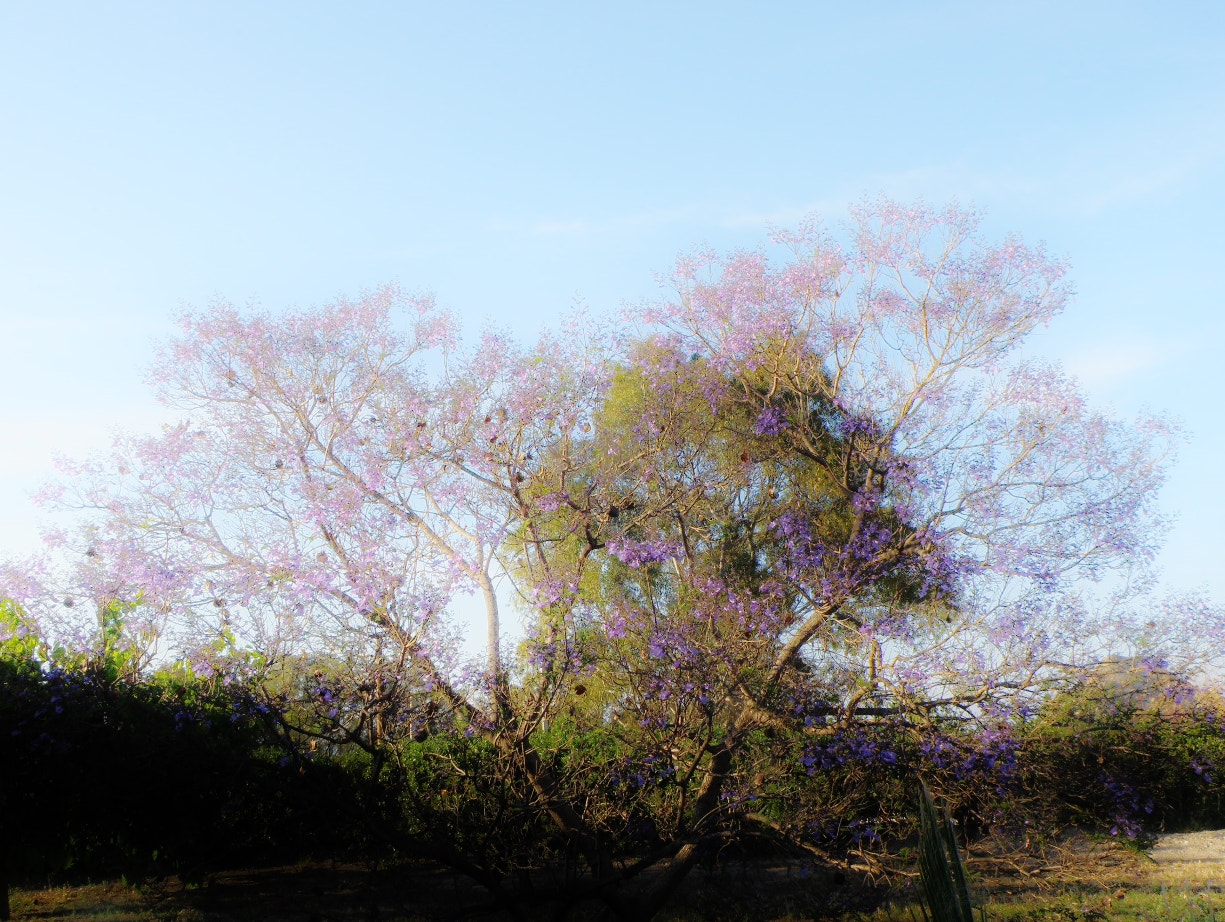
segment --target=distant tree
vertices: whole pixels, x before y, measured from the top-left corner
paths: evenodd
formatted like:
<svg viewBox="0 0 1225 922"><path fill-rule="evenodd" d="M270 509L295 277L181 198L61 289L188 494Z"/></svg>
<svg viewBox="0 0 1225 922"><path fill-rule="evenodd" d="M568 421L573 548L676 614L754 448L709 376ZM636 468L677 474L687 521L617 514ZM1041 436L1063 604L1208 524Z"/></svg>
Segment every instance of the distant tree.
<svg viewBox="0 0 1225 922"><path fill-rule="evenodd" d="M990 709L1017 702L1054 664L1074 658L1091 623L1074 590L1079 581L1145 561L1160 530L1154 506L1173 430L1158 417L1128 425L1092 411L1059 369L1017 357L1023 339L1064 307L1063 265L1015 241L983 245L972 214L879 202L858 208L845 247L815 224L775 241L791 254L775 266L764 253L693 257L678 264L673 297L639 311L632 326L575 326L527 351L496 333L461 351L446 314L389 288L358 301L276 317L219 306L190 318L154 371L162 394L188 416L157 438L120 440L112 458L71 469L61 501L98 512L82 544L81 593L141 601L149 629L202 652L224 631L274 663L311 655L343 667L345 692L316 690L336 737L376 749L415 737L437 720L484 741L504 788L500 823L540 829L534 858L475 859L440 832L432 850L511 900L600 901L624 919L651 916L701 856L757 825L787 836L806 833L752 805L763 733L785 741L768 758L798 764L807 742L863 715L902 710L920 719L950 708ZM450 614L465 592L484 603L487 657L477 668L464 667ZM525 887L523 874L548 859L548 837L588 869L561 889ZM503 599L510 597L526 612L527 638L518 661L503 649ZM582 710L615 744L609 749L556 741ZM597 780L590 759L621 758Z"/></svg>

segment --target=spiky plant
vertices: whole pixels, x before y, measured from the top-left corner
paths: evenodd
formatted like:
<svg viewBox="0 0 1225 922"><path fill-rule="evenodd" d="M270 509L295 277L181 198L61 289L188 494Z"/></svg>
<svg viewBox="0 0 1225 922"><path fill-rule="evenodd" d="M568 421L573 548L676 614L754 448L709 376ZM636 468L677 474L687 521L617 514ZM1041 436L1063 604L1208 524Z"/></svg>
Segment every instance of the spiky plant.
<svg viewBox="0 0 1225 922"><path fill-rule="evenodd" d="M920 821L919 859L921 907L925 919L929 922L975 922L963 864L958 848L954 828L949 817L937 809L927 785L921 783L919 806ZM979 920L986 920L984 912Z"/></svg>

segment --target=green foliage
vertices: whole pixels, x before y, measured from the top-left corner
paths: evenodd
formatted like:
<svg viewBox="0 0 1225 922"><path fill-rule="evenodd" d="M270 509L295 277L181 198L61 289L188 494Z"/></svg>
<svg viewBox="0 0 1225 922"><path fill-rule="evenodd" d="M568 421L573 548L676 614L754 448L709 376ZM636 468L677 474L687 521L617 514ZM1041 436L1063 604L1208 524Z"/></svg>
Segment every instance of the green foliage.
<svg viewBox="0 0 1225 922"><path fill-rule="evenodd" d="M98 657L63 658L44 665L18 656L34 649L24 637L20 651L8 646L0 660L0 759L7 858L18 878L54 874L125 874L136 880L154 869L179 870L252 857L294 859L313 853L374 852L361 835L362 817L345 765L304 758L288 747L279 724L259 704L250 687L222 676L202 678L180 663L143 677L133 675L123 646L102 644ZM113 639L118 631L104 621Z"/></svg>
<svg viewBox="0 0 1225 922"><path fill-rule="evenodd" d="M36 633L28 623L23 611L16 603L10 600L0 599L0 661L7 663L10 667L28 670L37 669L37 665L43 645Z"/></svg>
<svg viewBox="0 0 1225 922"><path fill-rule="evenodd" d="M1133 689L1092 678L1052 698L1023 729L1026 772L1020 786L1034 800L1043 795L1048 803L1035 805L1052 825L1076 824L1116 835L1142 839L1158 829L1219 827L1225 820L1220 770L1225 764L1225 709L1214 695L1192 693L1169 678L1156 675Z"/></svg>
<svg viewBox="0 0 1225 922"><path fill-rule="evenodd" d="M27 630L18 634L21 611L3 605L0 674L0 752L10 857L19 876L58 872L147 874L151 869L187 869L218 861L289 859L309 855L444 857L454 865L491 873L513 890L582 865L574 845L527 772L506 770L515 758L539 758L567 802L586 804L586 819L618 862L647 857L681 826L697 785L685 766L706 756L695 739L659 736L617 713L621 687L600 673L571 677L568 697L512 757L457 718L432 717L424 732L345 740L295 695L322 679L318 663L283 664L289 672L268 671L223 637L234 671L205 676L180 663L137 674L122 639L124 608L104 609L95 657L43 659L44 645ZM913 777L923 776L969 837L987 830L1024 830L1031 844L1071 824L1121 836L1174 826L1218 825L1225 820L1217 771L1225 762L1225 710L1218 699L1160 683L1135 689L1117 678L1074 685L993 738L951 721L920 726L889 718L864 723L758 728L747 737L742 760L728 772L722 803L749 842L800 842L830 851L881 857L917 830L930 881L942 862L955 898L959 885L948 821L913 809Z"/></svg>
<svg viewBox="0 0 1225 922"><path fill-rule="evenodd" d="M975 922L964 868L957 843L955 830L949 817L937 809L926 785L922 785L919 801L920 831L919 848L919 863L921 890L926 917L932 922Z"/></svg>

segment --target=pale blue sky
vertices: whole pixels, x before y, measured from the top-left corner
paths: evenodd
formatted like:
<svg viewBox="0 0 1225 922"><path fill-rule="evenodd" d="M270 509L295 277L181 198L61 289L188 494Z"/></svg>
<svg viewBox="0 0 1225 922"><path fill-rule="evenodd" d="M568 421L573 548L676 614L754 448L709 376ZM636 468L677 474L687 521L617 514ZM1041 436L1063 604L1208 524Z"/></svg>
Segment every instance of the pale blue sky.
<svg viewBox="0 0 1225 922"><path fill-rule="evenodd" d="M33 548L37 521L24 496L48 473L51 454L100 447L112 426L147 427L157 417L142 372L178 310L218 297L273 306L316 303L391 281L432 292L475 326L488 316L527 334L557 318L579 297L598 313L654 293L653 275L694 245L745 246L816 208L834 220L864 194L973 203L986 210L989 233L1016 232L1070 259L1079 298L1035 346L1081 373L1094 400L1129 413L1145 404L1181 415L1193 437L1164 497L1179 519L1163 561L1171 587L1208 586L1225 601L1222 402L1225 372L1221 277L1225 196L1225 3L1036 2L511 4L311 3L0 3L0 346L9 399L0 409L0 553Z"/></svg>

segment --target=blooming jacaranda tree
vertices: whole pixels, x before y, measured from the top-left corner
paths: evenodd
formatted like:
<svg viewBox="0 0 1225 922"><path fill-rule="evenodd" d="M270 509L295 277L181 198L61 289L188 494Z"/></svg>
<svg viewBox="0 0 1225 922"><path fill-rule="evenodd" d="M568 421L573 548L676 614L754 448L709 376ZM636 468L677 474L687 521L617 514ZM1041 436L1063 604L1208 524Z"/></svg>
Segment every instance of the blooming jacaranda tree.
<svg viewBox="0 0 1225 922"><path fill-rule="evenodd" d="M1162 527L1154 503L1177 430L1159 416L1126 423L1094 411L1062 370L1024 357L1024 339L1066 306L1065 267L1038 248L981 242L973 213L880 202L857 207L843 241L814 223L775 239L773 250L682 259L670 295L601 328L586 318L528 350L493 332L464 349L445 312L392 290L314 310L276 316L219 306L189 318L153 373L161 392L186 418L155 438L120 440L111 458L72 467L54 499L96 511L85 532L64 539L80 555L71 590L49 578L29 581L25 610L67 625L65 598L138 601L139 631L198 654L222 632L274 663L312 655L343 666L339 679L313 687L338 740L392 746L448 711L450 725L488 741L525 817L583 859L587 872L550 896L563 906L591 898L626 918L648 918L703 855L757 822L780 834L799 835L761 808L762 733L775 741L769 758L809 772L821 738L880 715L997 714L1020 706L1061 668L1111 653L1135 625L1116 607L1097 619L1084 585L1116 586L1149 563ZM541 736L580 708L618 740L620 760L595 788L578 782L591 767L539 750ZM486 660L474 667L457 656L455 601L471 594L484 604ZM482 868L458 854L454 861L497 891L515 887L524 862ZM519 652L504 649L502 609L509 599L526 615Z"/></svg>
<svg viewBox="0 0 1225 922"><path fill-rule="evenodd" d="M695 256L677 265L674 296L636 310L639 334L615 362L582 462L537 504L555 517L537 530L556 552L565 534L583 566L567 605L585 649L566 651L575 664L594 663L638 749L651 754L662 777L654 822L676 845L666 880L673 880L747 815L762 818L743 779L758 732L819 736L866 715L999 715L1020 707L1071 662L1088 662L1121 643L1138 624L1118 614L1096 619L1085 597L1085 584L1133 585L1163 530L1154 503L1177 430L1159 416L1126 423L1094 411L1061 369L1022 356L1024 338L1064 308L1068 295L1062 264L1015 241L989 246L977 239L975 215L881 202L858 207L846 246L814 224L775 240L788 257L772 261L766 252ZM553 642L539 651L561 655Z"/></svg>

